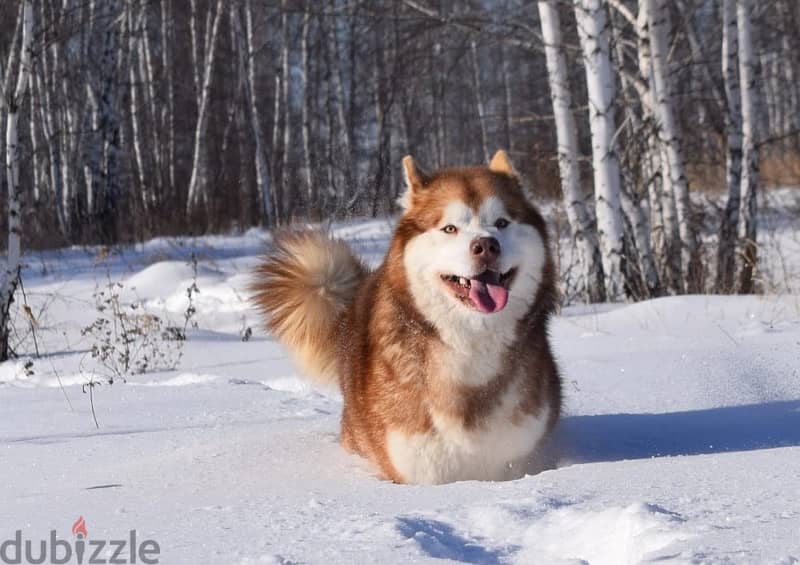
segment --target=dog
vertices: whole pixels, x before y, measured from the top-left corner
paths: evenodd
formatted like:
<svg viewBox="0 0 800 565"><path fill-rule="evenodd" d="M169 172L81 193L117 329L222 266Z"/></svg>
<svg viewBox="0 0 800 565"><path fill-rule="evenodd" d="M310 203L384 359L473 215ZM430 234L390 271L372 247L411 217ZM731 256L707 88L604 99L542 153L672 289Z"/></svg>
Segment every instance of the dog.
<svg viewBox="0 0 800 565"><path fill-rule="evenodd" d="M400 200L403 209L382 265L371 272L343 242L318 231L290 231L275 237L273 250L257 266L252 290L255 305L265 317L267 327L292 353L304 372L319 382L339 385L343 396L340 443L374 463L382 477L398 483L437 484L463 480L502 480L522 477L530 467L539 446L556 424L561 408L561 381L548 339L548 321L557 304L554 267L545 220L525 196L519 178L505 151L499 150L487 166L446 169L429 175L409 155L403 159L406 189Z"/></svg>

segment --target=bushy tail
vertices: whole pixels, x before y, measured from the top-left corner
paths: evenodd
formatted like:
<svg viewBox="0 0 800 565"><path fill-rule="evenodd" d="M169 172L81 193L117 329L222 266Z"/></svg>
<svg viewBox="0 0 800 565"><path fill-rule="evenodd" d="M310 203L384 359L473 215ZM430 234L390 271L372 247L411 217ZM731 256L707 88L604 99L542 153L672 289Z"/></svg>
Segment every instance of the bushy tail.
<svg viewBox="0 0 800 565"><path fill-rule="evenodd" d="M293 231L276 236L273 251L265 257L255 271L256 279L250 287L255 305L265 315L267 328L289 348L306 374L324 384L338 383L336 367L336 332L339 318L355 296L359 283L366 273L366 268L343 241L334 239L319 231Z"/></svg>

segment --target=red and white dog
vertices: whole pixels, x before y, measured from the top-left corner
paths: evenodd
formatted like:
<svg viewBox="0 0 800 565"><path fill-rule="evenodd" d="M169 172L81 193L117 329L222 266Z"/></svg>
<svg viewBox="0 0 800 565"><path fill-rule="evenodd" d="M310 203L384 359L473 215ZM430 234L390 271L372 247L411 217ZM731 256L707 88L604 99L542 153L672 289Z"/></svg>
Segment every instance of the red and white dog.
<svg viewBox="0 0 800 565"><path fill-rule="evenodd" d="M450 169L431 174L422 173L410 156L403 160L407 189L401 200L404 209L383 264L371 273L344 243L317 231L290 232L276 238L273 252L261 262L253 288L255 302L266 317L268 327L292 352L308 376L340 385L344 400L341 433L342 446L372 460L384 476L399 483L440 483L473 479L500 480L522 476L529 468L537 447L553 427L560 413L562 387L548 341L547 324L556 302L554 268L544 219L526 198L506 153L499 150L488 166Z"/></svg>

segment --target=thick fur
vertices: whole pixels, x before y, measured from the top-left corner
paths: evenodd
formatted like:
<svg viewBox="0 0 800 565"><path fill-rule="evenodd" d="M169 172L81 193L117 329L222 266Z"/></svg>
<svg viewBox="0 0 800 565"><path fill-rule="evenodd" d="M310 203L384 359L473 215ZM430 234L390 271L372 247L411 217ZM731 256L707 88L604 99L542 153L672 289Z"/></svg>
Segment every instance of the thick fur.
<svg viewBox="0 0 800 565"><path fill-rule="evenodd" d="M320 231L292 231L277 235L271 256L256 269L256 281L251 287L254 303L265 316L268 329L288 347L306 374L323 384L338 383L336 364L336 327L339 319L351 302L365 273L364 267L344 242L332 239Z"/></svg>
<svg viewBox="0 0 800 565"><path fill-rule="evenodd" d="M471 479L498 480L522 476L531 466L537 448L552 429L560 413L561 385L547 336L548 319L556 304L554 269L545 222L525 196L505 152L499 152L488 167L451 169L428 175L418 169L410 157L403 161L408 188L401 201L404 208L383 264L373 272L367 272L342 243L315 232L289 233L277 239L274 253L265 258L257 273L256 302L267 317L269 327L295 354L303 367L327 381L337 378L344 397L341 436L343 446L371 460L384 476L396 482L437 483ZM491 314L480 313L449 295L441 279L441 274L474 275L468 250L471 240L494 236L502 248L498 265L503 272L516 268L506 308ZM511 221L506 228L495 227L500 217ZM442 227L453 224L458 233L447 233Z"/></svg>

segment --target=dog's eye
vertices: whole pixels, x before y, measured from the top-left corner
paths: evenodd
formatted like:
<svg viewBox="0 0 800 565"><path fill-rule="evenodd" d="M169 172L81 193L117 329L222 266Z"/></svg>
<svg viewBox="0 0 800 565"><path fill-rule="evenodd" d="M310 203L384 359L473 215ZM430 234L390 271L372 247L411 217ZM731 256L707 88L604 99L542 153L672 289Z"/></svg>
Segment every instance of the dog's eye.
<svg viewBox="0 0 800 565"><path fill-rule="evenodd" d="M440 230L447 234L454 234L457 232L457 228L453 225L449 224L444 227Z"/></svg>
<svg viewBox="0 0 800 565"><path fill-rule="evenodd" d="M499 228L497 229L502 229L506 228L509 224L510 223L507 219L503 218L499 218L495 223L495 227Z"/></svg>

